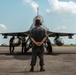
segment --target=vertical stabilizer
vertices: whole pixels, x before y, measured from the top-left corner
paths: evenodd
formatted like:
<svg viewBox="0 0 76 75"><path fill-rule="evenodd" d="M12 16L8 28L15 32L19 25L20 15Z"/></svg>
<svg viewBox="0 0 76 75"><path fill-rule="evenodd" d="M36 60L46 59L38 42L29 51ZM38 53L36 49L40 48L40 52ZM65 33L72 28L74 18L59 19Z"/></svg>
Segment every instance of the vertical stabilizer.
<svg viewBox="0 0 76 75"><path fill-rule="evenodd" d="M39 7L37 7L37 17L39 14Z"/></svg>

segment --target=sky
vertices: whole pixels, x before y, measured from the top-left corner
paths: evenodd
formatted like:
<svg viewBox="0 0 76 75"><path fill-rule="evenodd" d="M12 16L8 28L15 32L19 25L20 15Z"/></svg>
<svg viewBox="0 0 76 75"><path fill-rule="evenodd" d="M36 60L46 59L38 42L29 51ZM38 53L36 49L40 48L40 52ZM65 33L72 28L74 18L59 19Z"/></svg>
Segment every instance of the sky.
<svg viewBox="0 0 76 75"><path fill-rule="evenodd" d="M55 32L61 32L76 33L76 0L0 0L0 33L11 32L23 32L29 30L30 27L33 22L33 18L37 15L37 7L39 7L39 14L43 17L44 21L44 23L49 30ZM76 36L73 36L73 39L69 40L68 37L63 37L64 43L67 44L76 44ZM3 37L4 36L0 35L0 44L6 43L7 44L9 43L9 39L11 37L8 37L8 39L3 39ZM49 38L52 40L55 38Z"/></svg>

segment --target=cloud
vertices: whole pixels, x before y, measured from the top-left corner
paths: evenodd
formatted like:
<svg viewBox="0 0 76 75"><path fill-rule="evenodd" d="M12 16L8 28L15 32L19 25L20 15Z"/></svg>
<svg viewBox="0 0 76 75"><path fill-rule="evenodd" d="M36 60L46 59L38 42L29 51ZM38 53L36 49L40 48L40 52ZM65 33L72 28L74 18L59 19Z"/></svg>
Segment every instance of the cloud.
<svg viewBox="0 0 76 75"><path fill-rule="evenodd" d="M46 12L49 13L50 13L50 9L46 9Z"/></svg>
<svg viewBox="0 0 76 75"><path fill-rule="evenodd" d="M62 30L62 31L66 29L68 27L66 27L62 25L63 26L58 26L53 30Z"/></svg>
<svg viewBox="0 0 76 75"><path fill-rule="evenodd" d="M6 30L7 29L5 25L1 24L0 25L0 30Z"/></svg>
<svg viewBox="0 0 76 75"><path fill-rule="evenodd" d="M39 6L37 3L32 0L22 0L25 2L23 3L28 3L33 9L36 13L37 11L37 9Z"/></svg>
<svg viewBox="0 0 76 75"><path fill-rule="evenodd" d="M58 26L57 29L66 29L68 27L62 26Z"/></svg>
<svg viewBox="0 0 76 75"><path fill-rule="evenodd" d="M57 0L48 0L49 3L51 7L50 9L46 9L47 14L48 13L53 12L55 12L59 14L66 13L76 14L76 2L70 1L69 2L65 2Z"/></svg>

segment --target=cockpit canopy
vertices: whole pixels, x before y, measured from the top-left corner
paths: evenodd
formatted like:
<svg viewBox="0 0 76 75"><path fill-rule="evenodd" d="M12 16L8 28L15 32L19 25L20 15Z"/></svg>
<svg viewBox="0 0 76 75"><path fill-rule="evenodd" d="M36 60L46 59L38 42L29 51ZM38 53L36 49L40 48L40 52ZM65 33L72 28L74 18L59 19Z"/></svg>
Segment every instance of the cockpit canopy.
<svg viewBox="0 0 76 75"><path fill-rule="evenodd" d="M30 28L30 32L35 26L35 24L37 20L40 20L41 26L42 27L46 30L48 30L48 28L44 25L44 21L42 16L40 15L38 15L34 17L33 22Z"/></svg>
<svg viewBox="0 0 76 75"><path fill-rule="evenodd" d="M33 19L34 24L36 20L40 20L41 23L45 22L43 21L43 17L39 15L37 16Z"/></svg>

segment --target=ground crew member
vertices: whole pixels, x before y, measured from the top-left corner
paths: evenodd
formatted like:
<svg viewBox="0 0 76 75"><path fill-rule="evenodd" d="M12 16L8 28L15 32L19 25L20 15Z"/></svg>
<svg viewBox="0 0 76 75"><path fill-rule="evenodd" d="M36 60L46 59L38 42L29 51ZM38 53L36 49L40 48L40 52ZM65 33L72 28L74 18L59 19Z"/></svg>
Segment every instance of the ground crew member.
<svg viewBox="0 0 76 75"><path fill-rule="evenodd" d="M10 39L9 43L9 47L10 53L14 53L14 45L13 44L14 36Z"/></svg>
<svg viewBox="0 0 76 75"><path fill-rule="evenodd" d="M40 61L40 71L45 71L44 66L43 68L44 62L43 56L44 52L44 48L43 43L45 42L46 38L47 38L45 28L44 30L41 26L40 20L36 20L35 26L30 32L30 38L33 43L32 50L32 54L31 67L30 71L33 72L34 71L34 67L36 63L37 55L39 57Z"/></svg>
<svg viewBox="0 0 76 75"><path fill-rule="evenodd" d="M26 41L24 36L22 36L22 54L25 53L26 53Z"/></svg>

